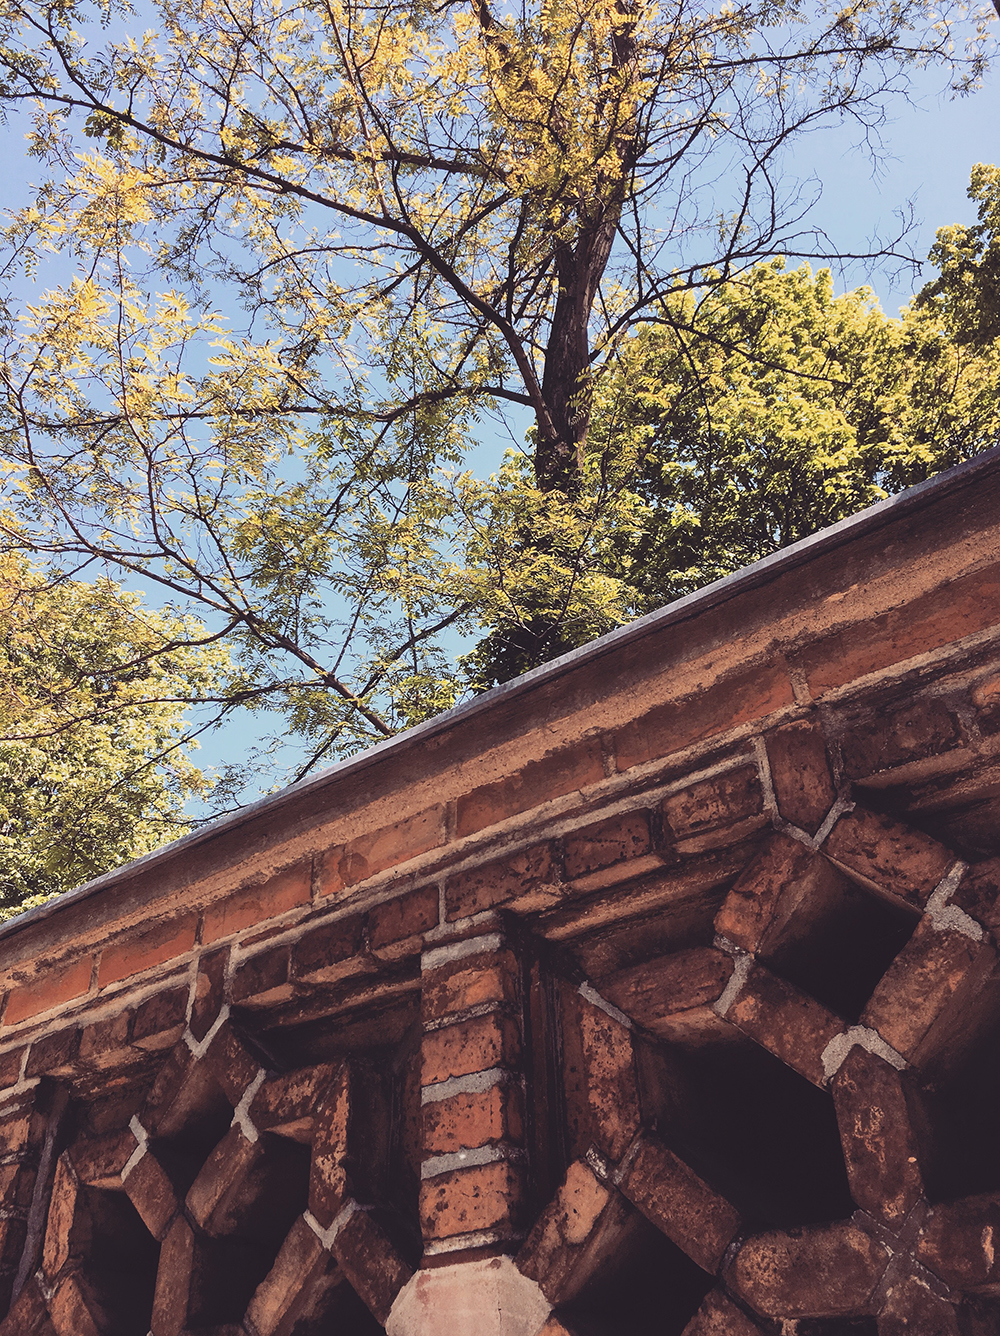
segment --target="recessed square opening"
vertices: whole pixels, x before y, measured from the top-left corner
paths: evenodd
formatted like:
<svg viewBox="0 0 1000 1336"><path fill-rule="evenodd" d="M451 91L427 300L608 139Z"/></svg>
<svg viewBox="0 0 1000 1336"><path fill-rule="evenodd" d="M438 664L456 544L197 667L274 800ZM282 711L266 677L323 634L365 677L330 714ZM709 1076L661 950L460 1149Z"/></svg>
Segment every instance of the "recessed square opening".
<svg viewBox="0 0 1000 1336"><path fill-rule="evenodd" d="M764 1049L734 1031L731 1038L682 1052L670 1045L665 1056L683 1079L684 1095L665 1110L660 1130L670 1144L696 1171L738 1207L748 1220L764 1226L785 1228L848 1217L854 1210L844 1163L834 1105L829 1093L816 1087Z"/></svg>
<svg viewBox="0 0 1000 1336"><path fill-rule="evenodd" d="M766 937L758 953L772 970L848 1020L857 1021L880 979L911 936L919 920L918 912L858 886L825 859L817 856L804 879L786 891L778 911L778 920Z"/></svg>
<svg viewBox="0 0 1000 1336"><path fill-rule="evenodd" d="M580 1336L680 1336L716 1281L637 1212L620 1244L574 1300L555 1311Z"/></svg>
<svg viewBox="0 0 1000 1336"><path fill-rule="evenodd" d="M146 1228L131 1201L124 1192L82 1187L76 1210L85 1212L89 1228L90 1240L83 1269L86 1282L107 1318L107 1336L147 1336L150 1326L159 1257L159 1245Z"/></svg>

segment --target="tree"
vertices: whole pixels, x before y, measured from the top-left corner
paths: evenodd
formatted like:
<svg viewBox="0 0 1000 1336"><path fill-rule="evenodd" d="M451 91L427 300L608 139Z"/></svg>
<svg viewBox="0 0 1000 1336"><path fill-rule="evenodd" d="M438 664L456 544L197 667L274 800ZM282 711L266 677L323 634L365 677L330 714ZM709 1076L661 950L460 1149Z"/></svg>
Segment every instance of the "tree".
<svg viewBox="0 0 1000 1336"><path fill-rule="evenodd" d="M55 252L77 264L77 276L31 303L20 324L10 304L3 372L11 547L143 575L229 637L237 665L225 702L281 707L311 748L303 770L333 750L355 748L450 704L459 688L441 636L475 631L506 594L488 553L504 548L523 569L565 567L567 538L600 525L585 475L594 394L617 365L622 342L682 293L709 290L774 254L825 255L829 247L803 222L810 201L782 176L782 151L797 134L845 116L871 131L916 65L940 62L961 89L981 77L990 48L986 9L929 8L915 0L858 0L845 8L791 0L697 6L692 0L539 0L494 11L485 0L297 0L157 0L158 32L124 33L140 17L123 5L5 0L0 35L0 99L37 106L32 150L54 173L10 224L8 275ZM464 444L478 414L523 409L532 417L532 484L544 505L490 497L461 474ZM553 611L580 606L577 629L599 624L574 576ZM591 573L588 588L614 600L615 579ZM238 302L248 312L243 331L230 331Z"/></svg>
<svg viewBox="0 0 1000 1336"><path fill-rule="evenodd" d="M190 828L182 810L188 798L205 795L211 784L190 761L185 738L184 697L196 702L212 694L226 657L215 645L196 650L176 643L192 640L194 626L144 608L139 598L108 581L88 583L46 575L10 554L0 561L0 918L6 918L147 851ZM172 639L176 649L163 651Z"/></svg>
<svg viewBox="0 0 1000 1336"><path fill-rule="evenodd" d="M491 607L488 634L467 660L483 685L504 681L615 626L699 588L1000 441L1000 343L968 340L950 326L948 304L917 298L895 320L884 315L868 287L835 296L830 270L791 269L778 260L760 265L697 298L683 289L662 304L659 323L650 322L620 344L615 363L598 388L586 460L584 499L534 549L534 560L517 561L495 541L476 556L493 562L502 594ZM524 532L553 514L551 503L512 462L491 502L495 522L480 531L503 535L513 528L504 517L519 512L516 528Z"/></svg>
<svg viewBox="0 0 1000 1336"><path fill-rule="evenodd" d="M984 346L1000 337L1000 167L977 163L972 172L969 197L978 203L978 224L971 226L952 226L940 229L930 257L940 271L938 278L924 287L918 297L918 304L934 311L946 322L959 341Z"/></svg>

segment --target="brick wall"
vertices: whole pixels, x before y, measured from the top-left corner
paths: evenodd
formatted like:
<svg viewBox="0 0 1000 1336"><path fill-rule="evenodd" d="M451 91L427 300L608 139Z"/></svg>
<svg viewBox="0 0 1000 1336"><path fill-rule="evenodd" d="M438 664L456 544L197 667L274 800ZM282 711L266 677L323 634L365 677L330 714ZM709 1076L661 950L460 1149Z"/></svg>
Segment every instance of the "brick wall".
<svg viewBox="0 0 1000 1336"><path fill-rule="evenodd" d="M313 1336L336 1332L487 1331L433 1313L437 1280L486 1263L526 1336L612 1332L659 1333L996 1333L1000 1271L986 1240L999 1225L1000 986L993 938L1000 920L1000 529L990 497L1000 461L991 456L732 580L10 924L0 935L0 1306L0 1335Z"/></svg>

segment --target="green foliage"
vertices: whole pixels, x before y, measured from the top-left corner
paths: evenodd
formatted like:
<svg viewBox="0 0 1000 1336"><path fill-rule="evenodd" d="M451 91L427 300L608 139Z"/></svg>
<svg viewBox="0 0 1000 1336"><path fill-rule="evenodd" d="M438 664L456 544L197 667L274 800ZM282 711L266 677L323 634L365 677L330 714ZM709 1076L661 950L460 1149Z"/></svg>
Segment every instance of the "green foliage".
<svg viewBox="0 0 1000 1336"><path fill-rule="evenodd" d="M146 609L138 598L106 579L88 583L48 576L9 553L0 564L0 916L8 917L152 849L190 828L183 811L188 798L205 795L211 785L189 759L190 744L185 741L185 699L197 700L213 695L227 660L226 652L215 646L162 649L167 641L190 640L196 628L176 617Z"/></svg>
<svg viewBox="0 0 1000 1336"><path fill-rule="evenodd" d="M920 292L917 304L939 312L959 342L985 346L1000 336L1000 167L978 163L972 170L969 197L978 203L978 223L971 226L952 226L940 229L930 257L940 271L939 277Z"/></svg>

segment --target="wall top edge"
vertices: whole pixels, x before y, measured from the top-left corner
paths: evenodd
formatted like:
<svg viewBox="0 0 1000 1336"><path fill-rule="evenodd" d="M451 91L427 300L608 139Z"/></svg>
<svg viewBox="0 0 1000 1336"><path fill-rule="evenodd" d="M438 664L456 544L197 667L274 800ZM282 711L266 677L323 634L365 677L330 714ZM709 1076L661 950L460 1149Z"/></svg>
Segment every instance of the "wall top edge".
<svg viewBox="0 0 1000 1336"><path fill-rule="evenodd" d="M0 924L0 938L6 938L154 867L160 867L264 816L273 817L302 798L376 766L392 763L393 758L491 712L498 704L527 694L634 644L759 589L791 571L822 558L932 507L942 507L956 496L1000 476L1000 444L978 456L864 510L667 605L427 721L234 812L218 818L183 837Z"/></svg>

